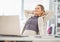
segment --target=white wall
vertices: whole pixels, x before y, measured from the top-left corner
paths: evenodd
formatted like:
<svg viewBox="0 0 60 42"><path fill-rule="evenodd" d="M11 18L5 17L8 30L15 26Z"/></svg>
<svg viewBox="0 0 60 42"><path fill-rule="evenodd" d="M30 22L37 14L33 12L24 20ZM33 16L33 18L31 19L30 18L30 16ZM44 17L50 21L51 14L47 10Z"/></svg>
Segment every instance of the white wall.
<svg viewBox="0 0 60 42"><path fill-rule="evenodd" d="M24 3L24 9L30 9L31 10L32 9L33 10L37 4L42 4L45 8L45 10L49 10L49 0L45 1L47 0L25 0Z"/></svg>
<svg viewBox="0 0 60 42"><path fill-rule="evenodd" d="M0 0L0 15L19 15L21 10L20 11L21 7L20 9L21 5L21 0Z"/></svg>

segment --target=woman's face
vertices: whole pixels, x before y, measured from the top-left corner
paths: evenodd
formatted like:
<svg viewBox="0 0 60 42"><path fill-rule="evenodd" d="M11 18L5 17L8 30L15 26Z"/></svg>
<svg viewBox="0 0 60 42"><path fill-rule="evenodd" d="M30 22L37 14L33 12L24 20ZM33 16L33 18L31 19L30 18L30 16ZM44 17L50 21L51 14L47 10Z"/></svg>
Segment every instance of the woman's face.
<svg viewBox="0 0 60 42"><path fill-rule="evenodd" d="M34 12L34 14L40 16L42 12L41 7L40 6L36 6Z"/></svg>

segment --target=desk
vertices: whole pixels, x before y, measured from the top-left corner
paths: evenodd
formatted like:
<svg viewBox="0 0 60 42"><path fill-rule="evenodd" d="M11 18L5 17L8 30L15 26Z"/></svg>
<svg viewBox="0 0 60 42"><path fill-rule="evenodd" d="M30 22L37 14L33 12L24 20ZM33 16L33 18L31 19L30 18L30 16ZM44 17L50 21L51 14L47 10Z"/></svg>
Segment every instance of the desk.
<svg viewBox="0 0 60 42"><path fill-rule="evenodd" d="M31 36L23 37L19 37L7 36L0 36L0 40L7 40L18 41L29 41L38 42L42 41L40 42L60 42L60 38L55 38L49 37L51 38L42 38L39 36L40 37L35 36Z"/></svg>

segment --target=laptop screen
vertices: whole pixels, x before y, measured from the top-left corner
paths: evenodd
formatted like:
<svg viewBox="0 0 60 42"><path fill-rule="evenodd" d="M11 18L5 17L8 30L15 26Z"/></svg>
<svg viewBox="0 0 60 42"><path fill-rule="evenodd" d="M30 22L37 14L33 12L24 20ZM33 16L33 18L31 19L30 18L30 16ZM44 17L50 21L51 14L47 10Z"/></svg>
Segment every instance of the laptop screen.
<svg viewBox="0 0 60 42"><path fill-rule="evenodd" d="M0 34L5 35L20 35L20 28L19 25L20 27L19 22L19 16L0 16Z"/></svg>

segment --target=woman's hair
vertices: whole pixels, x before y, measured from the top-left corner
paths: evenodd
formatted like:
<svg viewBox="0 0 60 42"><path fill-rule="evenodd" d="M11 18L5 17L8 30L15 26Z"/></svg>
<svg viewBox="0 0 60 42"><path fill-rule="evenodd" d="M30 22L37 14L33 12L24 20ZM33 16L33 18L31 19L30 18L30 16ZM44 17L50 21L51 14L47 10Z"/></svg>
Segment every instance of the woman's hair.
<svg viewBox="0 0 60 42"><path fill-rule="evenodd" d="M42 15L45 15L45 9L44 11L44 6L40 4L36 5L39 6L40 6L42 11L44 12L44 13L40 14Z"/></svg>

